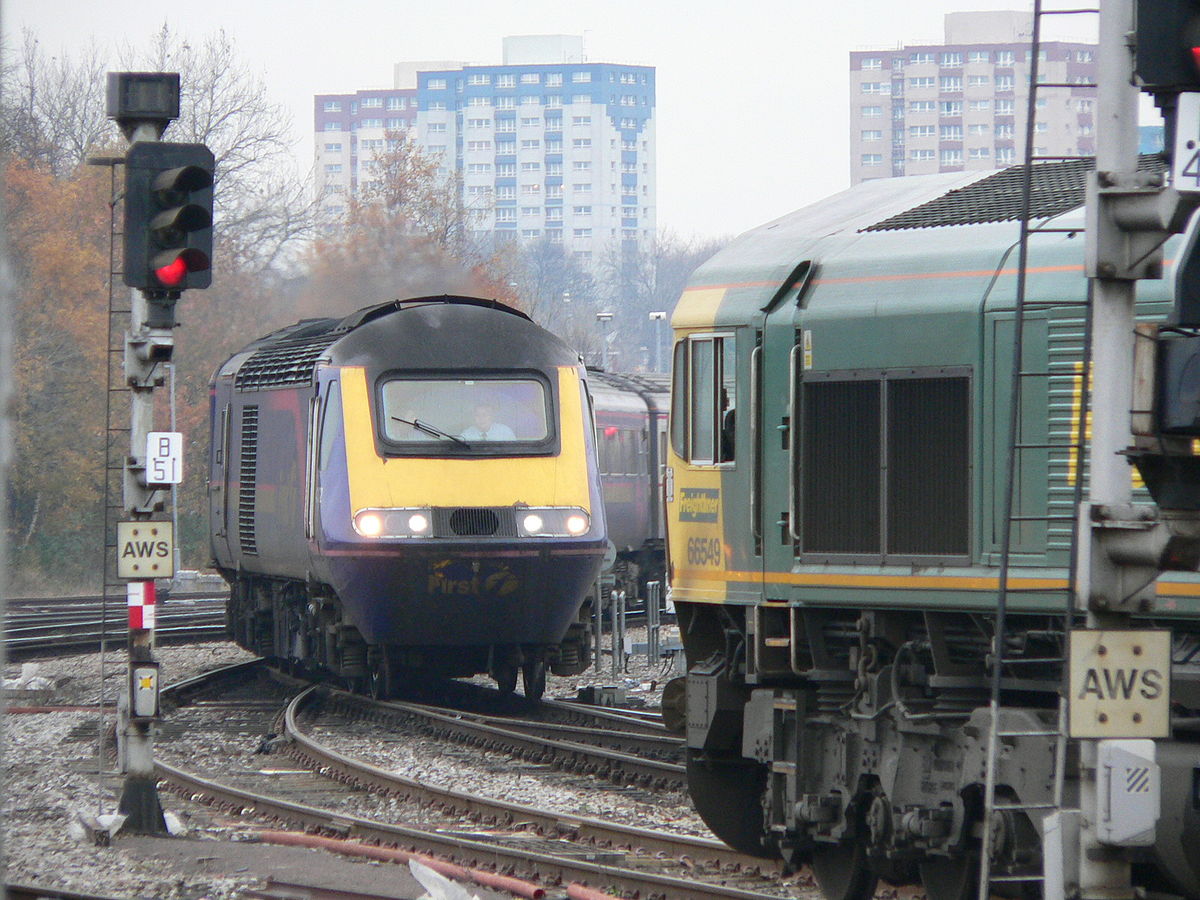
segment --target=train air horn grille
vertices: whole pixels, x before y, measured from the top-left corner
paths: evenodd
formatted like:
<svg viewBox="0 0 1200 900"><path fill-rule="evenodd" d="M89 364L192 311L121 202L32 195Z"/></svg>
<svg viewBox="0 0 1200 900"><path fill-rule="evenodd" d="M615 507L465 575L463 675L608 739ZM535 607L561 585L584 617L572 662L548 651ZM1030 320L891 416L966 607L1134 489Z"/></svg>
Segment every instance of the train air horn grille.
<svg viewBox="0 0 1200 900"><path fill-rule="evenodd" d="M493 510L480 508L461 508L453 511L450 516L449 523L453 533L460 536L483 536L495 534L499 528L500 522L498 515Z"/></svg>

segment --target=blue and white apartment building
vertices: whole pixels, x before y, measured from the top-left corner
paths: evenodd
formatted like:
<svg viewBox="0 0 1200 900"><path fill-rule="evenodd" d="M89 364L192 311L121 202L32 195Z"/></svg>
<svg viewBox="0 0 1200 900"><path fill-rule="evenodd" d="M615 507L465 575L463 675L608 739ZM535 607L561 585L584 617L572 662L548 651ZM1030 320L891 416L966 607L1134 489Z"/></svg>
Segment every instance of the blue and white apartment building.
<svg viewBox="0 0 1200 900"><path fill-rule="evenodd" d="M611 247L648 246L654 237L656 214L655 127L655 71L654 67L591 62L584 59L582 37L550 35L504 38L502 65L478 65L447 62L397 64L393 88L315 96L317 189L328 214L344 212L346 197L359 191L371 180L374 155L387 149L390 132L412 133L425 152L441 156L443 173L460 173L466 205L478 211L473 220L476 239L485 245L512 240L531 242L545 238L563 245L583 263L594 263Z"/></svg>

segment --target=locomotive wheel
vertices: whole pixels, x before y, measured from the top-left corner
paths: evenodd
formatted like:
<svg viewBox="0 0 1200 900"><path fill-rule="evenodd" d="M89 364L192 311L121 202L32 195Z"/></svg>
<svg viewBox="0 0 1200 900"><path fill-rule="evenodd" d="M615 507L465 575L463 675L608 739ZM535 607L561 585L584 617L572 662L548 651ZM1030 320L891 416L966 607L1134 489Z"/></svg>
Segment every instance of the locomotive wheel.
<svg viewBox="0 0 1200 900"><path fill-rule="evenodd" d="M763 845L765 828L761 801L766 784L766 767L740 759L702 759L694 749L688 748L686 752L686 767L688 790L698 814L716 837L732 848L748 855L769 859L777 856Z"/></svg>
<svg viewBox="0 0 1200 900"><path fill-rule="evenodd" d="M968 855L953 857L928 857L919 864L920 878L928 900L968 900L978 894L979 865L977 860Z"/></svg>
<svg viewBox="0 0 1200 900"><path fill-rule="evenodd" d="M817 842L813 847L810 864L815 878L822 893L826 900L870 900L874 895L879 875L870 864L865 844L859 841L852 841L835 844ZM929 900L936 900L931 895Z"/></svg>
<svg viewBox="0 0 1200 900"><path fill-rule="evenodd" d="M518 668L515 663L503 662L494 665L491 675L496 682L500 695L506 697L511 695L515 692L518 675Z"/></svg>
<svg viewBox="0 0 1200 900"><path fill-rule="evenodd" d="M544 693L547 682L547 668L544 658L540 655L533 655L524 662L521 667L521 676L524 695L527 700L533 702L540 700Z"/></svg>

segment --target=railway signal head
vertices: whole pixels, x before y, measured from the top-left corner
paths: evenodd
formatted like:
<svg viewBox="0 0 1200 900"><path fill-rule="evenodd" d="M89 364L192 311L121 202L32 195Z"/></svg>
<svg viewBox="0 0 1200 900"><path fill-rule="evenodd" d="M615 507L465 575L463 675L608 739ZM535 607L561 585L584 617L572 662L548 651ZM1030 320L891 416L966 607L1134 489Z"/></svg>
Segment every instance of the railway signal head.
<svg viewBox="0 0 1200 900"><path fill-rule="evenodd" d="M204 144L180 144L156 142L137 142L130 147L126 159L124 239L124 284L161 296L171 297L186 289L208 287L211 282L211 272L214 156Z"/></svg>
<svg viewBox="0 0 1200 900"><path fill-rule="evenodd" d="M1144 90L1156 93L1175 93L1183 91L1200 91L1200 0L1136 0L1134 31L1134 71L1139 86Z"/></svg>

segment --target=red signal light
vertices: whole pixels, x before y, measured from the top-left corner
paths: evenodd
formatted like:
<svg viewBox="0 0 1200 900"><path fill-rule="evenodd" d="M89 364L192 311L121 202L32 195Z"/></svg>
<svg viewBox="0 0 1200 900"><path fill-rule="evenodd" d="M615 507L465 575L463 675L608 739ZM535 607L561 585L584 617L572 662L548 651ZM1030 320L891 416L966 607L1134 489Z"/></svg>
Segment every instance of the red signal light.
<svg viewBox="0 0 1200 900"><path fill-rule="evenodd" d="M605 437L611 438L616 436L618 431L617 426L607 426L604 430Z"/></svg>
<svg viewBox="0 0 1200 900"><path fill-rule="evenodd" d="M184 258L180 256L170 263L155 270L155 275L162 284L169 287L179 286L185 279L188 273L188 268Z"/></svg>

